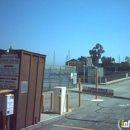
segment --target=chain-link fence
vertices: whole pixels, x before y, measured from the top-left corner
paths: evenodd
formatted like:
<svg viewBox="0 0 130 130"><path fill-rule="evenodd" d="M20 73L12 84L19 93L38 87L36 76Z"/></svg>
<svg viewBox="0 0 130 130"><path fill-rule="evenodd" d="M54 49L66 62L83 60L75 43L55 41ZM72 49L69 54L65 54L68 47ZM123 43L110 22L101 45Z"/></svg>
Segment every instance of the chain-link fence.
<svg viewBox="0 0 130 130"><path fill-rule="evenodd" d="M86 66L78 66L77 68L76 66L77 75L77 79L79 79L80 78L82 83L87 83L88 81L88 67Z"/></svg>
<svg viewBox="0 0 130 130"><path fill-rule="evenodd" d="M52 66L48 65L46 66L45 67L44 78L44 82L43 86L44 84L43 90L50 90L57 86L59 86L72 87L73 85L72 79L70 77L71 73L76 73L76 68L71 66Z"/></svg>
<svg viewBox="0 0 130 130"><path fill-rule="evenodd" d="M103 76L108 80L106 81L109 81L115 80L123 78L130 77L130 72L121 72L119 73L119 72L111 75L107 75Z"/></svg>
<svg viewBox="0 0 130 130"><path fill-rule="evenodd" d="M45 65L44 80L44 85L43 90L50 90L57 86L64 86L70 88L68 87L72 87L74 86L73 81L70 77L71 77L71 73L77 73L77 83L79 78L80 78L82 83L88 83L92 84L95 83L95 75L88 75L88 67L85 66L83 67L64 66L51 66L47 65L46 67ZM114 80L127 77L130 77L130 72L126 71L119 72L109 71L111 72L107 72L105 76L104 74L103 76L98 78L98 82L101 83L105 83L105 82Z"/></svg>
<svg viewBox="0 0 130 130"><path fill-rule="evenodd" d="M115 80L123 78L130 77L130 72L129 71L115 72L111 71L113 72L106 72L108 73L102 76L98 76L98 82L101 83L105 83L106 82ZM78 74L78 76L76 77L80 78L82 83L87 83L94 84L95 82L95 75L88 75L88 72L86 71L81 71L77 72Z"/></svg>

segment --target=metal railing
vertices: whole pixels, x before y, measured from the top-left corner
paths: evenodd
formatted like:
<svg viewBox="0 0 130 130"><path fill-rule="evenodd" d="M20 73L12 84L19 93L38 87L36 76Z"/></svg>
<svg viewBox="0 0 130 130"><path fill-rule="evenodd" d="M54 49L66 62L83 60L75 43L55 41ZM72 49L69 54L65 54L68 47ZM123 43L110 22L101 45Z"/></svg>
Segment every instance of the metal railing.
<svg viewBox="0 0 130 130"><path fill-rule="evenodd" d="M120 79L122 78L129 77L130 75L130 73L127 73L123 72L118 74L109 75L103 76L108 79L106 80L109 81Z"/></svg>
<svg viewBox="0 0 130 130"><path fill-rule="evenodd" d="M130 77L130 72L128 73L123 72L121 73L116 74L101 76L103 77L98 77L98 83L105 83L106 82L115 80L123 78ZM94 75L92 76L86 76L86 77L79 75L81 76L77 76L77 80L78 79L80 78L82 83L87 83L94 84L95 82L95 76Z"/></svg>

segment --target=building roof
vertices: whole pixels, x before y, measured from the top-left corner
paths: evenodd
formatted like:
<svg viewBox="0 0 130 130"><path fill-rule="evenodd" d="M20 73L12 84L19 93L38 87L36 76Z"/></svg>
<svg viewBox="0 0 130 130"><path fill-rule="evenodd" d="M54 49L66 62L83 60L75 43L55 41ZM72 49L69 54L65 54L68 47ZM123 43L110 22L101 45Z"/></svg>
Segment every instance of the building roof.
<svg viewBox="0 0 130 130"><path fill-rule="evenodd" d="M90 58L92 57L82 56L81 57L86 58Z"/></svg>
<svg viewBox="0 0 130 130"><path fill-rule="evenodd" d="M66 62L74 61L78 61L76 62L80 61L76 59L72 59Z"/></svg>

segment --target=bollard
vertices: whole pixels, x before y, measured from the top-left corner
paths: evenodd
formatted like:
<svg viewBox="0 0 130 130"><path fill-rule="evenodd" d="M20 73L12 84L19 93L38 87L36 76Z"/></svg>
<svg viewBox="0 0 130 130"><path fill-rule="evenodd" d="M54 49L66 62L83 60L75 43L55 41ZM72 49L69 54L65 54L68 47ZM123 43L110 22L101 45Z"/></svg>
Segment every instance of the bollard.
<svg viewBox="0 0 130 130"><path fill-rule="evenodd" d="M79 104L79 108L81 105L81 93L79 93ZM81 91L81 79L79 79L79 92Z"/></svg>
<svg viewBox="0 0 130 130"><path fill-rule="evenodd" d="M98 69L96 69L96 78L95 76L96 80L96 84L95 82L96 85L96 89L98 86ZM98 99L98 96L96 94L95 99Z"/></svg>
<svg viewBox="0 0 130 130"><path fill-rule="evenodd" d="M61 115L61 95L59 95L59 105L58 103L59 107L59 115Z"/></svg>
<svg viewBox="0 0 130 130"><path fill-rule="evenodd" d="M66 112L69 112L69 94L66 94Z"/></svg>
<svg viewBox="0 0 130 130"><path fill-rule="evenodd" d="M41 104L41 113L44 113L44 94L42 95Z"/></svg>
<svg viewBox="0 0 130 130"><path fill-rule="evenodd" d="M105 78L105 83L107 83L107 78Z"/></svg>
<svg viewBox="0 0 130 130"><path fill-rule="evenodd" d="M51 101L50 106L50 110L53 111L54 105L54 94L55 93L51 92Z"/></svg>

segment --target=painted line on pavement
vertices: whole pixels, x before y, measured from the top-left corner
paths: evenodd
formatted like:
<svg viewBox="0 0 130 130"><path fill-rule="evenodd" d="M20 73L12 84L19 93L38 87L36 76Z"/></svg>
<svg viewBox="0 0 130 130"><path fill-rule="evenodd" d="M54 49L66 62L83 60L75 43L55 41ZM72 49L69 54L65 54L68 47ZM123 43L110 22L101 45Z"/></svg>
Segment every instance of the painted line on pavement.
<svg viewBox="0 0 130 130"><path fill-rule="evenodd" d="M67 126L63 125L53 124L53 126L61 127L64 128L68 128L81 130L93 130L95 129L91 129L78 127Z"/></svg>

